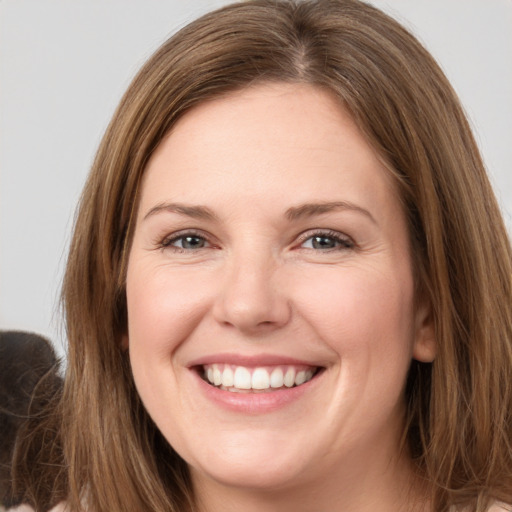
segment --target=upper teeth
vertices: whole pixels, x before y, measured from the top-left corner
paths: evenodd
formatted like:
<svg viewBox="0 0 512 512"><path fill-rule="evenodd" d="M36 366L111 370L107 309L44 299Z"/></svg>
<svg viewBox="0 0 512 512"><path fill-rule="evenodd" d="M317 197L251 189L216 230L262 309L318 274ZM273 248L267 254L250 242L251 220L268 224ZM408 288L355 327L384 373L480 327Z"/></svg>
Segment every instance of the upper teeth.
<svg viewBox="0 0 512 512"><path fill-rule="evenodd" d="M300 385L310 380L314 374L315 368L304 366L287 366L257 367L253 368L224 364L213 364L209 365L204 365L204 374L206 378L211 384L232 390L266 390L272 388L292 387Z"/></svg>

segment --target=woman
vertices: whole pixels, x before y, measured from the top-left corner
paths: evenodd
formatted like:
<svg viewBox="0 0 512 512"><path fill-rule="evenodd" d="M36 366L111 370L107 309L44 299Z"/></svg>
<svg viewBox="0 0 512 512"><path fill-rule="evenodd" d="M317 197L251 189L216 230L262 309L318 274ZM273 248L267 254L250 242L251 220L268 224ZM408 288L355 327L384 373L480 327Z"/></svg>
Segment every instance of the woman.
<svg viewBox="0 0 512 512"><path fill-rule="evenodd" d="M227 7L195 21L165 43L141 70L123 99L103 139L81 201L64 286L69 344L69 365L58 413L43 421L24 450L33 450L42 433L54 432L61 450L40 450L40 466L24 467L20 445L15 487L40 511L64 498L70 510L203 510L371 510L389 511L508 510L497 502L512 503L512 391L508 380L512 368L511 253L503 223L470 130L456 96L435 62L410 34L378 10L354 0L291 3L255 0Z"/></svg>

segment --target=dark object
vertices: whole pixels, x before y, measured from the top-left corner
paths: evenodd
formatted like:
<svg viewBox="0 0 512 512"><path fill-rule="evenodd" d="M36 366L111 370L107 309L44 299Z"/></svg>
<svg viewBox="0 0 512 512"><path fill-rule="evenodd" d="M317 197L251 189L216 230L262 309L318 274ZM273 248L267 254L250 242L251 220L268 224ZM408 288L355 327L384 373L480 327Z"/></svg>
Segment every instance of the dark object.
<svg viewBox="0 0 512 512"><path fill-rule="evenodd" d="M58 394L62 387L62 380L58 373L59 362L49 341L43 337L33 333L13 331L0 331L0 505L11 507L19 504L24 500L15 496L12 487L12 478L11 474L13 454L15 449L17 436L24 426L36 418L50 398Z"/></svg>

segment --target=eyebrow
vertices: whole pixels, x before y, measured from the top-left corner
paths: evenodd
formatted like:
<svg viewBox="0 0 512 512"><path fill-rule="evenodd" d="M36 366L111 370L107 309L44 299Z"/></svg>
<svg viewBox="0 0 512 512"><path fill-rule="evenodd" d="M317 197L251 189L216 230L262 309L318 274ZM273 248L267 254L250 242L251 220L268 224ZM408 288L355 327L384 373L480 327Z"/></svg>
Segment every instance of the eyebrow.
<svg viewBox="0 0 512 512"><path fill-rule="evenodd" d="M206 207L198 205L194 206L185 205L180 203L161 203L150 209L146 214L143 219L144 220L159 213L163 212L176 213L198 219L207 220L217 220L217 217L213 211Z"/></svg>
<svg viewBox="0 0 512 512"><path fill-rule="evenodd" d="M359 206L347 201L332 201L334 202L311 203L307 203L294 207L288 209L285 214L286 218L291 221L306 217L310 217L338 210L345 210L354 211L362 214L371 220L375 224L377 224L376 220L369 211Z"/></svg>
<svg viewBox="0 0 512 512"><path fill-rule="evenodd" d="M314 216L338 210L346 210L358 212L364 215L377 225L376 220L369 211L359 206L347 201L332 201L334 202L310 203L306 203L293 207L288 208L285 213L285 217L290 221L297 220L301 218ZM146 214L143 219L144 220L157 214L163 212L175 213L197 219L213 221L219 218L212 210L205 206L197 205L192 206L179 203L161 203L150 209Z"/></svg>

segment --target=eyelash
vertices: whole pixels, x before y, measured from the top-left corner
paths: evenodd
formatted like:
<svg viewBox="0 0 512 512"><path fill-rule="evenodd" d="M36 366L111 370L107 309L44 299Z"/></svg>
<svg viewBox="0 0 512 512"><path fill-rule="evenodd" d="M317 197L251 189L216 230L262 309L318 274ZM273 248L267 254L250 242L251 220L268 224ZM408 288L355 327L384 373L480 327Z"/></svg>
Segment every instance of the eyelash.
<svg viewBox="0 0 512 512"><path fill-rule="evenodd" d="M308 247L304 249L320 252L328 252L353 249L355 245L351 238L338 232L330 230L316 230L316 231L304 233L298 237L299 247L309 240L316 238L331 239L335 244L339 244L338 247L330 247L323 249L312 247ZM171 245L179 240L183 240L188 237L203 240L209 246L205 247L199 247L197 250L214 247L208 240L208 237L202 233L197 231L188 231L179 233L166 238L158 244L159 248L164 249L169 248L175 252L180 253L193 252L194 248L185 248Z"/></svg>
<svg viewBox="0 0 512 512"><path fill-rule="evenodd" d="M158 244L160 248L164 249L169 248L175 252L180 253L184 253L194 250L175 246L171 245L179 240L183 240L188 237L195 238L203 240L211 246L213 245L208 242L208 237L202 233L197 231L190 230L183 232L174 234L169 237L165 238L162 242ZM203 247L198 248L202 249Z"/></svg>
<svg viewBox="0 0 512 512"><path fill-rule="evenodd" d="M304 244L307 240L313 240L316 236L317 238L332 239L336 244L340 245L337 247L322 249L316 249L313 247L305 248L309 250L327 252L351 249L355 247L353 240L348 236L338 232L330 230L318 230L311 232L307 232L299 236L299 241L300 245Z"/></svg>

